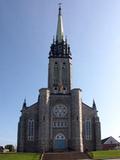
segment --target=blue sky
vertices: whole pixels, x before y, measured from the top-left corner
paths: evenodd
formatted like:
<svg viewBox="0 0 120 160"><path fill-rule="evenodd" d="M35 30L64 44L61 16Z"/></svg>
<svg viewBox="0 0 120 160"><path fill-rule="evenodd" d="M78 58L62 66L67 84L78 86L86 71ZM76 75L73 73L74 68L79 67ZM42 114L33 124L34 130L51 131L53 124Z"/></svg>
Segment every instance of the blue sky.
<svg viewBox="0 0 120 160"><path fill-rule="evenodd" d="M73 60L72 63L72 87L79 87L83 90L82 97L84 102L91 106L93 98L95 99L101 121L102 137L112 136L119 140L118 136L120 135L120 92L120 35L120 0L67 0L63 1L53 0L0 0L0 145L4 145L9 143L16 144L17 130L17 126L23 101L26 96L28 106L37 101L38 94L38 90L43 87L47 87L48 61L48 55L53 36L56 32L58 8L58 3L62 1L62 9L64 25L64 31L67 36L71 48Z"/></svg>

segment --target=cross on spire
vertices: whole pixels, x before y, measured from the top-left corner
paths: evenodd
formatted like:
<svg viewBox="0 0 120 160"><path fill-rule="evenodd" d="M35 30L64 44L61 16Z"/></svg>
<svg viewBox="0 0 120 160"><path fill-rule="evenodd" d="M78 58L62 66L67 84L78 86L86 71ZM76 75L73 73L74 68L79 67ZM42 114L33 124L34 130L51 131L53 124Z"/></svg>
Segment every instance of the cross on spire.
<svg viewBox="0 0 120 160"><path fill-rule="evenodd" d="M62 3L58 3L59 7L59 15L61 15L61 7Z"/></svg>
<svg viewBox="0 0 120 160"><path fill-rule="evenodd" d="M59 7L60 9L62 4L62 3L58 3Z"/></svg>

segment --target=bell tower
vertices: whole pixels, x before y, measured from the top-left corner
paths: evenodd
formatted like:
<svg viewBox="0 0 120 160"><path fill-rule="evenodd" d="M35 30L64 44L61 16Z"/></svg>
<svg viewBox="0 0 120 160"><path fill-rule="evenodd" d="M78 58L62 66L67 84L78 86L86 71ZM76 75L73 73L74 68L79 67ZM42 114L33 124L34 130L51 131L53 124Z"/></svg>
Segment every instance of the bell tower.
<svg viewBox="0 0 120 160"><path fill-rule="evenodd" d="M71 61L72 59L71 54L70 47L67 42L67 38L66 40L64 36L63 23L61 10L61 6L59 6L58 20L56 36L56 39L53 39L53 43L51 45L49 55L49 61L48 78L48 88L49 88L51 93L54 94L69 94L71 90Z"/></svg>

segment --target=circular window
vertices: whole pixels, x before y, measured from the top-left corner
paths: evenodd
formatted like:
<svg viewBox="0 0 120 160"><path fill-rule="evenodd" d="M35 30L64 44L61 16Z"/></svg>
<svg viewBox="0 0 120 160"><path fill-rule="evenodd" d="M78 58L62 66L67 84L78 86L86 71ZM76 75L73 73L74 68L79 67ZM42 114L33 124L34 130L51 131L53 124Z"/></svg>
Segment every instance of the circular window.
<svg viewBox="0 0 120 160"><path fill-rule="evenodd" d="M56 117L64 117L67 113L67 107L65 105L59 104L53 107L53 112Z"/></svg>

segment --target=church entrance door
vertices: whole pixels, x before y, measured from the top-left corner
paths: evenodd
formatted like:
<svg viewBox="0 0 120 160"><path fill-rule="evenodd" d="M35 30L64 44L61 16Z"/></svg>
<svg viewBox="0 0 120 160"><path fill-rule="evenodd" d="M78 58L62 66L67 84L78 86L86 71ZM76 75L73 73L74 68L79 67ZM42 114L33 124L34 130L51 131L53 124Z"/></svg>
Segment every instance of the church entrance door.
<svg viewBox="0 0 120 160"><path fill-rule="evenodd" d="M54 143L54 150L64 150L66 147L66 140L65 136L61 133L59 133L55 136Z"/></svg>

